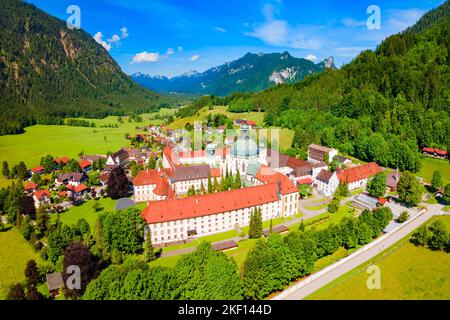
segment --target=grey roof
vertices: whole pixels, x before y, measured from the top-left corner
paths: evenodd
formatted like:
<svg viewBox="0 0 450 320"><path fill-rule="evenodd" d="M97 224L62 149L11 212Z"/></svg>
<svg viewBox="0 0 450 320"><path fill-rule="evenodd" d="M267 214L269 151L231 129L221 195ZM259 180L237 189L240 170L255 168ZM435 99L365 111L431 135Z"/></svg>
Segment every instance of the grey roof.
<svg viewBox="0 0 450 320"><path fill-rule="evenodd" d="M325 171L327 170L322 169L318 175L316 179L326 183L328 183L333 175L333 172Z"/></svg>
<svg viewBox="0 0 450 320"><path fill-rule="evenodd" d="M63 278L61 273L57 272L49 274L46 275L47 281L48 290L50 291L57 290L57 289L64 288L65 285L64 284Z"/></svg>
<svg viewBox="0 0 450 320"><path fill-rule="evenodd" d="M130 207L135 207L136 205L134 201L129 198L122 198L117 201L115 206L115 210L124 210Z"/></svg>
<svg viewBox="0 0 450 320"><path fill-rule="evenodd" d="M176 167L174 170L173 175L169 178L173 182L191 180L203 179L207 179L210 173L210 166L208 165L196 165L194 166L184 166Z"/></svg>
<svg viewBox="0 0 450 320"><path fill-rule="evenodd" d="M272 227L272 232L275 233L282 233L287 232L290 230L284 225L277 225ZM265 229L263 232L264 236L268 237L269 235L269 229Z"/></svg>
<svg viewBox="0 0 450 320"><path fill-rule="evenodd" d="M81 181L84 177L84 173L72 172L68 173L61 174L58 178L58 181L62 182L66 180L68 180Z"/></svg>
<svg viewBox="0 0 450 320"><path fill-rule="evenodd" d="M351 159L348 158L343 156L337 155L336 158L337 159L339 163L343 164L344 162L348 160L349 161L351 162Z"/></svg>
<svg viewBox="0 0 450 320"><path fill-rule="evenodd" d="M228 240L230 241L225 241L213 244L212 246L214 250L218 251L225 250L237 247L238 246L237 242L233 240Z"/></svg>
<svg viewBox="0 0 450 320"><path fill-rule="evenodd" d="M396 188L400 178L400 173L394 172L390 174L386 177L386 185L391 188Z"/></svg>

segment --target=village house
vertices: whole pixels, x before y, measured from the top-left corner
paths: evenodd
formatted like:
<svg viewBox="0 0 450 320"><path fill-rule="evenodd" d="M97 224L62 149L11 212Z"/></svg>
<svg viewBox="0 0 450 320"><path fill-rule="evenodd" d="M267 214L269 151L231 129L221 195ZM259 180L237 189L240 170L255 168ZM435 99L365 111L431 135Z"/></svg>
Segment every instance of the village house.
<svg viewBox="0 0 450 320"><path fill-rule="evenodd" d="M88 172L91 170L92 162L86 159L82 159L84 160L80 160L79 163L81 170L87 173Z"/></svg>
<svg viewBox="0 0 450 320"><path fill-rule="evenodd" d="M386 176L386 182L387 192L394 192L397 190L397 186L401 175L397 169L395 172L393 172Z"/></svg>
<svg viewBox="0 0 450 320"><path fill-rule="evenodd" d="M108 157L106 162L105 169L107 167L112 170L115 167L120 166L125 169L128 165L130 160L128 152L124 149L120 149L120 150L112 154Z"/></svg>
<svg viewBox="0 0 450 320"><path fill-rule="evenodd" d="M349 168L342 170L338 170L337 172L340 183L344 184L347 183L350 191L360 188L364 188L367 186L368 180L379 172L382 172L381 166L380 168L377 163L373 162L365 164L355 167Z"/></svg>
<svg viewBox="0 0 450 320"><path fill-rule="evenodd" d="M51 205L50 192L49 190L37 190L36 192L35 190L33 197L34 203L36 208L38 208L44 205Z"/></svg>
<svg viewBox="0 0 450 320"><path fill-rule="evenodd" d="M311 162L322 162L324 161L330 163L337 154L337 150L332 148L329 148L314 144L310 144L308 147L308 161Z"/></svg>
<svg viewBox="0 0 450 320"><path fill-rule="evenodd" d="M65 156L66 157L55 158L54 160L58 167L59 166L63 166L67 165L70 160L70 158Z"/></svg>
<svg viewBox="0 0 450 320"><path fill-rule="evenodd" d="M425 148L422 149L423 154L429 156L435 157L437 158L448 159L448 151L442 150L441 149L425 147Z"/></svg>
<svg viewBox="0 0 450 320"><path fill-rule="evenodd" d="M37 166L39 167L35 167L30 170L30 173L31 175L36 174L40 175L45 173L45 170L43 166Z"/></svg>
<svg viewBox="0 0 450 320"><path fill-rule="evenodd" d="M77 186L83 182L87 180L85 173L71 172L69 173L64 173L58 176L55 180L55 184L56 186L65 185Z"/></svg>
<svg viewBox="0 0 450 320"><path fill-rule="evenodd" d="M335 192L337 189L339 185L339 181L338 176L336 172L332 172L325 170L321 170L321 171L317 176L315 180L315 185L317 189L317 191L325 196L332 196Z"/></svg>
<svg viewBox="0 0 450 320"><path fill-rule="evenodd" d="M85 185L83 184L79 184L75 186L73 185L67 185L66 187L68 191L68 195L74 198L78 199L80 198L89 192L89 188Z"/></svg>
<svg viewBox="0 0 450 320"><path fill-rule="evenodd" d="M25 192L30 193L30 192L34 192L38 187L39 186L35 183L30 181L31 182L27 182L27 183L24 187Z"/></svg>

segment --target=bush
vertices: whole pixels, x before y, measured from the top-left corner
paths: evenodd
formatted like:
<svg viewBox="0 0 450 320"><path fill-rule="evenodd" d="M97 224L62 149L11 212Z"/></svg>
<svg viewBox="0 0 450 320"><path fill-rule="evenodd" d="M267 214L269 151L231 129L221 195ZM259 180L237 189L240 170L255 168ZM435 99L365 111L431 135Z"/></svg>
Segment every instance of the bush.
<svg viewBox="0 0 450 320"><path fill-rule="evenodd" d="M401 213L397 220L398 223L403 223L409 219L409 215L407 211L405 211Z"/></svg>

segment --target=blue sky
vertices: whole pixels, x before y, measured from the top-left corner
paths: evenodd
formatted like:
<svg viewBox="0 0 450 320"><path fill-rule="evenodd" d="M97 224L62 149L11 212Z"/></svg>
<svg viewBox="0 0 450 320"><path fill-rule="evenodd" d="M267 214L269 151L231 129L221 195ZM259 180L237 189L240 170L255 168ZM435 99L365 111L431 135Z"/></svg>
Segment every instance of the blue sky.
<svg viewBox="0 0 450 320"><path fill-rule="evenodd" d="M89 33L108 48L111 55L127 74L140 72L156 75L174 76L192 70L203 71L209 68L238 58L249 52L263 52L267 53L289 51L294 57L307 57L318 62L331 55L335 57L338 66L350 61L363 49L374 49L379 42L387 36L400 31L413 24L427 11L441 4L445 0L360 0L356 1L344 0L339 1L325 0L308 1L296 0L106 0L27 0L48 13L64 20L70 16L66 12L69 5L79 5L81 12L81 28ZM371 5L377 5L381 10L381 30L369 30L365 24L369 16L366 9Z"/></svg>

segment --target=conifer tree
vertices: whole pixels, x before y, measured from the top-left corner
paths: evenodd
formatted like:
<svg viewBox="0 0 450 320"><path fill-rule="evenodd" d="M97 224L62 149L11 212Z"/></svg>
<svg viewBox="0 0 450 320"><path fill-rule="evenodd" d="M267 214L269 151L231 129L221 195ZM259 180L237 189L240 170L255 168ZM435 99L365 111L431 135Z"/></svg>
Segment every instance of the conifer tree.
<svg viewBox="0 0 450 320"><path fill-rule="evenodd" d="M216 177L214 177L213 184L213 188L212 186L213 192L218 192L219 190L219 185Z"/></svg>
<svg viewBox="0 0 450 320"><path fill-rule="evenodd" d="M233 189L237 189L241 188L241 184L240 173L238 169L236 175L234 182Z"/></svg>
<svg viewBox="0 0 450 320"><path fill-rule="evenodd" d="M214 189L213 191L213 184L211 180L211 174L209 173L208 172L207 188L208 194L209 194L213 193Z"/></svg>
<svg viewBox="0 0 450 320"><path fill-rule="evenodd" d="M148 229L146 233L146 240L144 244L144 255L146 262L150 262L155 260L156 258L154 250L152 243L151 236L151 231Z"/></svg>
<svg viewBox="0 0 450 320"><path fill-rule="evenodd" d="M255 214L254 219L255 220L254 225L254 237L257 238L261 238L263 234L263 225L261 209L260 208L256 208L255 210Z"/></svg>

